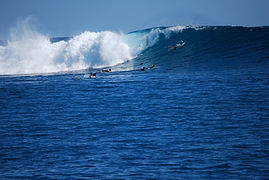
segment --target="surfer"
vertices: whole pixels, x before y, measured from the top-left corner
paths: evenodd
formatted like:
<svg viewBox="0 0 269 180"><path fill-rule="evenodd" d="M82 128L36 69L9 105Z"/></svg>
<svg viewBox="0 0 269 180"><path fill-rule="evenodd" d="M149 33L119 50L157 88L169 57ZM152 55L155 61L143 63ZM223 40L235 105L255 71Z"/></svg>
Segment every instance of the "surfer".
<svg viewBox="0 0 269 180"><path fill-rule="evenodd" d="M91 78L96 79L96 73L94 73Z"/></svg>
<svg viewBox="0 0 269 180"><path fill-rule="evenodd" d="M92 73L91 71L89 78L91 79L95 79L96 77L96 73Z"/></svg>
<svg viewBox="0 0 269 180"><path fill-rule="evenodd" d="M152 69L156 67L155 65L151 65L153 66L147 69Z"/></svg>
<svg viewBox="0 0 269 180"><path fill-rule="evenodd" d="M176 48L180 46L181 47L185 45L185 42L181 40L180 43L176 44L175 46L171 46L169 45L168 47L174 50L178 49Z"/></svg>
<svg viewBox="0 0 269 180"><path fill-rule="evenodd" d="M103 69L103 72L111 72L111 69Z"/></svg>
<svg viewBox="0 0 269 180"><path fill-rule="evenodd" d="M93 74L91 71L89 78L92 78Z"/></svg>
<svg viewBox="0 0 269 180"><path fill-rule="evenodd" d="M145 71L146 67L144 67L140 70L142 71Z"/></svg>
<svg viewBox="0 0 269 180"><path fill-rule="evenodd" d="M168 47L174 50L178 49L177 48L176 46L171 46L169 45Z"/></svg>

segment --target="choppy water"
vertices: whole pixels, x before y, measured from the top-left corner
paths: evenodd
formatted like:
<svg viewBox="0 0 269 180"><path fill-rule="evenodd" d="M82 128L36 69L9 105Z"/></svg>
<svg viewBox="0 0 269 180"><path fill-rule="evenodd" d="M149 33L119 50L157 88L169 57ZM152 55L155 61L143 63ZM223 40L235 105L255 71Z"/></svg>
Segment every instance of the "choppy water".
<svg viewBox="0 0 269 180"><path fill-rule="evenodd" d="M1 77L1 83L0 144L1 178L45 178L52 179L115 178L132 178L136 179L145 178L198 179L202 178L233 179L266 179L269 174L269 87L268 72L242 71L203 72L199 73L160 73L158 68L147 72L132 71L101 74L96 79L78 78L73 74L41 76Z"/></svg>

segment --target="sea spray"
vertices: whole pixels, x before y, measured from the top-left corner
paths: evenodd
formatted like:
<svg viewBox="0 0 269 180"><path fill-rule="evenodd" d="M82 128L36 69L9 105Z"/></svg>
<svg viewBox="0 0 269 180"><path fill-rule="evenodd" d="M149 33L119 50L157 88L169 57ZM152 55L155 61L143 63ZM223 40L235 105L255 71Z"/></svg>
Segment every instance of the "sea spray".
<svg viewBox="0 0 269 180"><path fill-rule="evenodd" d="M96 32L92 32L86 31L74 37L67 41L61 41L53 43L51 42L49 37L43 34L33 31L32 29L23 27L21 33L12 34L10 40L8 40L7 45L0 48L0 75L9 74L17 74L48 73L65 71L69 71L108 66L112 66L116 64L123 63L124 61L132 59L132 55L129 47L123 40L123 34L108 31Z"/></svg>
<svg viewBox="0 0 269 180"><path fill-rule="evenodd" d="M183 67L180 71L194 68L199 69L232 67L233 66L243 67L254 66L249 64L257 61L267 63L263 60L268 56L268 28L231 27L229 26L222 27L200 26L174 26L170 27L161 27L131 32L127 34L108 31L94 32L87 31L75 36L56 41L43 34L34 31L30 28L23 27L20 33L17 32L12 35L6 46L0 46L0 75L15 74L28 74L55 73L65 71L75 71L94 68L101 68L111 66L118 71L137 69L142 67L134 67L140 64L156 65L168 67ZM169 51L168 46L178 46L177 51ZM249 51L250 48L256 51ZM243 58L247 56L252 58ZM128 65L124 62L128 61ZM116 67L113 65L120 65Z"/></svg>
<svg viewBox="0 0 269 180"><path fill-rule="evenodd" d="M65 71L73 71L91 68L100 68L108 66L112 66L123 63L134 58L146 49L155 45L158 41L162 33L167 38L171 37L171 32L176 32L181 31L186 27L179 26L164 28L153 28L149 31L141 31L127 34L108 31L94 32L86 31L78 35L72 37L67 40L52 42L48 36L38 32L31 26L30 22L31 18L27 18L26 20L21 21L12 29L10 37L5 46L0 46L0 75L17 74L30 74L55 73Z"/></svg>

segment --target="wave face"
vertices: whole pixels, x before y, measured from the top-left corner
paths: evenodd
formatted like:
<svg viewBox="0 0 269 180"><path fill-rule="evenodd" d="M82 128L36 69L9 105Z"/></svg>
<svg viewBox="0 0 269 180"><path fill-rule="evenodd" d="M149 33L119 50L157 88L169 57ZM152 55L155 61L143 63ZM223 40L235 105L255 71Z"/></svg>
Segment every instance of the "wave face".
<svg viewBox="0 0 269 180"><path fill-rule="evenodd" d="M231 27L233 26L207 27L203 26L197 27L185 27L175 26L177 27L162 28L158 28L147 30L148 34L157 34L152 36L159 40L152 46L144 50L136 59L137 64L145 63L145 67L154 64L160 67L173 70L185 71L200 70L214 70L226 68L239 68L260 67L269 66L269 27ZM167 47L169 46L178 46L176 50Z"/></svg>
<svg viewBox="0 0 269 180"><path fill-rule="evenodd" d="M185 70L214 70L220 68L228 68L235 67L239 68L261 66L268 66L269 52L269 27L242 27L224 26L220 27L208 26L176 26L172 27L161 27L132 32L127 34L111 32L112 31L92 32L87 31L70 38L52 38L36 32L28 31L16 36L9 40L0 47L0 74L15 74L48 73L67 71L73 71L92 68L99 68L111 66L121 67L117 69L135 69L139 66L150 66L154 64L162 68L184 71ZM167 46L178 46L175 50ZM114 66L120 64L120 66Z"/></svg>

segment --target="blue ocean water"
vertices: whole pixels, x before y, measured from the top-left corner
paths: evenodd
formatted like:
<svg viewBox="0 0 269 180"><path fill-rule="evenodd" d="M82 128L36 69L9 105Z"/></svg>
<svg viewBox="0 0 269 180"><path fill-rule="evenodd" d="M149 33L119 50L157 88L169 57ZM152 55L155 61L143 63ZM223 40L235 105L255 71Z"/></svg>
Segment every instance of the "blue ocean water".
<svg viewBox="0 0 269 180"><path fill-rule="evenodd" d="M37 64L37 70L26 69L21 61L33 62L24 55L10 55L9 42L0 51L2 67L10 67L7 61L17 64L19 68L11 69L12 75L1 70L0 83L0 179L176 179L268 179L269 173L269 27L162 27L128 33L124 38L134 57L109 66L89 66L85 69L70 69L62 71L46 71ZM101 45L98 49L101 55L91 54L96 52L92 48L86 52L84 43L80 53L85 53L85 61L99 63L104 56ZM68 42L68 47L75 38L54 38L50 45L54 47ZM97 79L89 79L90 72L97 72ZM112 72L107 73L101 72L104 67L112 68ZM71 66L74 59L67 58L65 62ZM49 64L42 64L43 67L53 67ZM147 67L146 71L139 71L143 67ZM167 47L177 46L176 50ZM149 69L154 64L156 68ZM65 58L67 54L59 58ZM53 58L53 62L59 62Z"/></svg>

